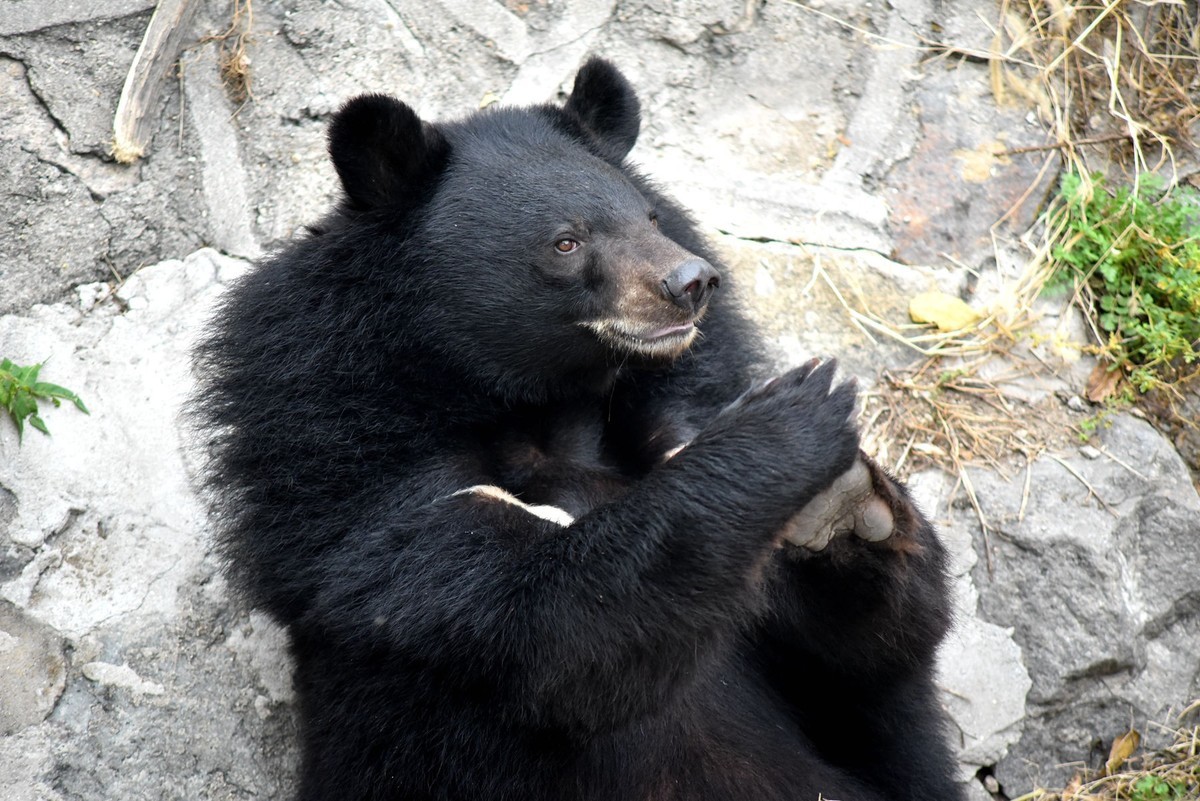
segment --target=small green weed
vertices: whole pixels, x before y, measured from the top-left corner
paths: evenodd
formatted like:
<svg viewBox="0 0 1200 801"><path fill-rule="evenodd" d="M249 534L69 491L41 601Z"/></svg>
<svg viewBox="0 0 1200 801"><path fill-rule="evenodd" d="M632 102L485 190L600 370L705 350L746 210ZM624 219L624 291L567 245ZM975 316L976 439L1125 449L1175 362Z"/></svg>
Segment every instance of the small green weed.
<svg viewBox="0 0 1200 801"><path fill-rule="evenodd" d="M1114 416L1119 412L1127 410L1134 402L1133 391L1127 387L1122 391L1103 399L1100 403L1100 407L1096 412L1081 420L1078 426L1078 437L1080 442L1085 443L1089 442L1098 431L1111 428Z"/></svg>
<svg viewBox="0 0 1200 801"><path fill-rule="evenodd" d="M1183 799L1187 788L1182 783L1176 782L1170 782L1156 775L1150 774L1142 776L1130 786L1130 801L1173 801L1177 799Z"/></svg>
<svg viewBox="0 0 1200 801"><path fill-rule="evenodd" d="M1092 308L1086 309L1109 340L1101 348L1117 367L1125 370L1133 386L1142 392L1164 385L1164 369L1179 362L1190 364L1200 357L1200 193L1182 187L1164 195L1161 178L1144 174L1136 191L1124 187L1109 189L1098 174L1086 180L1076 173L1066 173L1061 180L1059 197L1065 238L1051 253L1056 265L1051 285L1072 285Z"/></svg>
<svg viewBox="0 0 1200 801"><path fill-rule="evenodd" d="M90 414L83 402L76 394L65 388L54 384L38 381L38 375L43 363L20 367L6 358L0 361L0 407L7 411L16 426L19 440L23 438L24 423L26 419L36 429L48 435L49 431L38 413L38 400L48 400L58 407L63 399L70 401L82 412Z"/></svg>

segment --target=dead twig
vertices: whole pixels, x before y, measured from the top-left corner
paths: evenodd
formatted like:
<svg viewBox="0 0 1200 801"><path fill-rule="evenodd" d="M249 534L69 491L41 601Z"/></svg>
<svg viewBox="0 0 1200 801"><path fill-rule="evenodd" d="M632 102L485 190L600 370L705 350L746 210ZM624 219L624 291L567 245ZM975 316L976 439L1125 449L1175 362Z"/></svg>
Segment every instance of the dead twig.
<svg viewBox="0 0 1200 801"><path fill-rule="evenodd" d="M151 18L125 80L114 118L113 157L122 164L130 164L142 157L159 124L157 113L163 90L170 76L170 68L178 59L183 41L198 3L193 0L161 0Z"/></svg>
<svg viewBox="0 0 1200 801"><path fill-rule="evenodd" d="M219 46L218 66L223 83L231 99L240 106L253 97L248 49L252 36L253 24L253 0L233 0L233 12L229 27L221 33L203 38L202 42L217 42Z"/></svg>
<svg viewBox="0 0 1200 801"><path fill-rule="evenodd" d="M1115 510L1106 502L1089 482L1073 467L1066 461L1054 454L1046 454L1052 459L1058 463L1074 477L1083 484L1088 491L1107 512L1114 517L1119 517Z"/></svg>
<svg viewBox="0 0 1200 801"><path fill-rule="evenodd" d="M1041 152L1075 147L1099 145L1119 141L1130 141L1130 135L1123 133L1106 136L1087 138L1041 145L1026 146L1008 149L994 154L998 157L1016 155L1035 152Z"/></svg>

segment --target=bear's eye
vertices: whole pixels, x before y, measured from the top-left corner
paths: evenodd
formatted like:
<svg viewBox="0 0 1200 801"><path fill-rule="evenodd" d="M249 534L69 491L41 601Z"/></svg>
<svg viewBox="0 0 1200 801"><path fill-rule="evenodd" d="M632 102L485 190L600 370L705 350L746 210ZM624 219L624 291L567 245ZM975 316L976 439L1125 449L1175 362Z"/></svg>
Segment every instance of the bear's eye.
<svg viewBox="0 0 1200 801"><path fill-rule="evenodd" d="M658 229L659 225L659 220L657 214L652 211L649 216L650 221L653 227Z"/></svg>
<svg viewBox="0 0 1200 801"><path fill-rule="evenodd" d="M554 246L557 251L562 254L568 254L574 252L581 246L578 241L570 238L564 238L557 241Z"/></svg>

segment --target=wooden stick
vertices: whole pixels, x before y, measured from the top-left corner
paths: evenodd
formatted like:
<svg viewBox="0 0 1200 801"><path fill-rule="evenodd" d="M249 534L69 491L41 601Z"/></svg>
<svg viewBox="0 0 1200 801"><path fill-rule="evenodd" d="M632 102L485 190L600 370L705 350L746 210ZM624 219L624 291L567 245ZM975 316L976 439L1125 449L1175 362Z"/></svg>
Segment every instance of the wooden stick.
<svg viewBox="0 0 1200 801"><path fill-rule="evenodd" d="M1019 154L1045 151L1077 146L1093 145L1128 139L1132 137L1127 133L1116 134L1066 142L1059 142L1050 144L1013 148L993 154L997 157L1008 156Z"/></svg>
<svg viewBox="0 0 1200 801"><path fill-rule="evenodd" d="M153 14L126 78L114 119L113 157L120 163L129 164L142 157L157 127L158 121L154 115L168 79L171 66L176 62L192 16L198 4L193 0L161 0Z"/></svg>

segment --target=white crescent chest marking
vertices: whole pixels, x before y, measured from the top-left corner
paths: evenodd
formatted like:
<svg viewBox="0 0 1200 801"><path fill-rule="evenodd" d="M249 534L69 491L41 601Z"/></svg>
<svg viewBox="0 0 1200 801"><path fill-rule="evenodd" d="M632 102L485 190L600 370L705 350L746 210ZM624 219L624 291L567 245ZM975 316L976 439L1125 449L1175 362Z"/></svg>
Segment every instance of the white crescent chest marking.
<svg viewBox="0 0 1200 801"><path fill-rule="evenodd" d="M502 488L494 485L476 485L453 493L450 497L461 496L471 494L496 500L516 506L537 517L557 524L564 527L569 526L574 522L575 518L565 510L551 505L533 505L525 503L515 496Z"/></svg>

